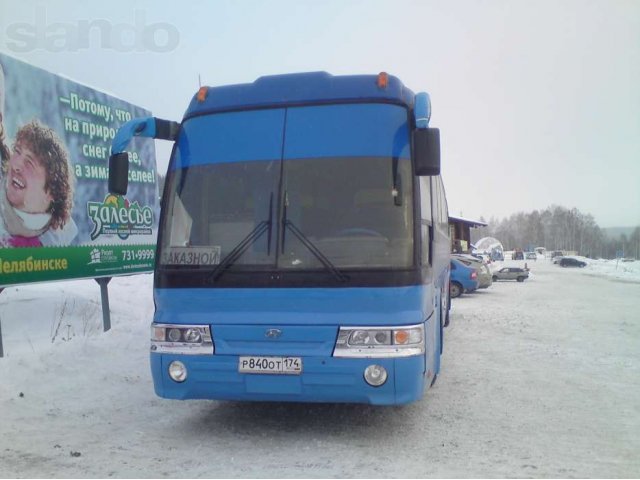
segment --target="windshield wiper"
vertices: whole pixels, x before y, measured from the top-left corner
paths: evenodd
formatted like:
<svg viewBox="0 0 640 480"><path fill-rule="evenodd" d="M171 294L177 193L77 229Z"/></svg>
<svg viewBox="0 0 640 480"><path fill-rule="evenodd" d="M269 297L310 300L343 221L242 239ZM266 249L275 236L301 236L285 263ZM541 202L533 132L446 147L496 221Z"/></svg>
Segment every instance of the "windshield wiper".
<svg viewBox="0 0 640 480"><path fill-rule="evenodd" d="M304 246L316 256L320 261L339 281L344 282L349 280L349 277L336 268L333 264L294 224L290 221L285 219L283 222L284 226L290 229L293 234L302 242Z"/></svg>
<svg viewBox="0 0 640 480"><path fill-rule="evenodd" d="M269 232L268 239L268 250L267 255L270 255L271 245L271 241L273 195L272 192L270 199L269 216L268 220L262 221L235 247L229 253L216 267L208 278L208 281L212 283L216 281L225 271L228 267L235 263L240 256L267 231Z"/></svg>
<svg viewBox="0 0 640 480"><path fill-rule="evenodd" d="M344 282L348 281L349 277L336 268L330 260L307 238L301 230L294 225L291 221L287 219L288 194L286 191L283 211L282 230L282 253L284 253L285 236L285 232L287 228L301 241L304 246L316 256L320 261L339 281Z"/></svg>

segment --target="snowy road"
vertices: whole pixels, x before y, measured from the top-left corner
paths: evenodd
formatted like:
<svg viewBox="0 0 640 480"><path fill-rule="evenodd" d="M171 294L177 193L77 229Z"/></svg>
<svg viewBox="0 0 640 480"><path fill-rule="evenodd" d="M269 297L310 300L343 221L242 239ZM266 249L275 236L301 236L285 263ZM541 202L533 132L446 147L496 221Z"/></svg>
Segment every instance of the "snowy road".
<svg viewBox="0 0 640 480"><path fill-rule="evenodd" d="M640 477L640 284L587 275L584 271L561 269L542 260L532 265L532 277L524 283L500 282L488 289L454 300L451 325L446 332L443 371L435 386L421 402L401 408L379 408L356 405L253 404L199 401L179 402L155 398L148 370L148 324L152 310L150 276L114 279L110 286L114 327L110 333L79 335L65 342L24 341L24 327L39 325L28 318L49 308L59 308L60 297L72 298L77 311L86 312L79 304L96 305L96 284L77 282L60 294L60 285L8 289L0 298L0 310L7 354L0 364L0 477L454 477ZM41 321L40 326L49 332L49 321Z"/></svg>

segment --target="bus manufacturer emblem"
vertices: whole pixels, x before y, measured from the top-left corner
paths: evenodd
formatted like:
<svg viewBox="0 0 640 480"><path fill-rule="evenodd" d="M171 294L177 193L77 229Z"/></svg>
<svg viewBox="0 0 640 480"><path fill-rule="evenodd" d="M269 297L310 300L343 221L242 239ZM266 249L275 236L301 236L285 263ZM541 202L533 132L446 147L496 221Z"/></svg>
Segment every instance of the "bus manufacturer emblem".
<svg viewBox="0 0 640 480"><path fill-rule="evenodd" d="M275 339L280 337L282 333L282 331L278 329L267 329L265 333L266 338Z"/></svg>

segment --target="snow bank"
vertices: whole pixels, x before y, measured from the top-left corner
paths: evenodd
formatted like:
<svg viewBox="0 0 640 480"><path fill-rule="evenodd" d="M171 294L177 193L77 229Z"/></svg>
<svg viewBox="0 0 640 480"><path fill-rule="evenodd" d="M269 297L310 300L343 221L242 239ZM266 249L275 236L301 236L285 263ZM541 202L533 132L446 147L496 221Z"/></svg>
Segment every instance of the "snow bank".
<svg viewBox="0 0 640 480"><path fill-rule="evenodd" d="M629 262L625 262L618 260L605 260L601 259L597 260L590 259L583 257L575 257L589 264L583 269L586 274L608 277L626 281L640 283L640 261L637 260Z"/></svg>

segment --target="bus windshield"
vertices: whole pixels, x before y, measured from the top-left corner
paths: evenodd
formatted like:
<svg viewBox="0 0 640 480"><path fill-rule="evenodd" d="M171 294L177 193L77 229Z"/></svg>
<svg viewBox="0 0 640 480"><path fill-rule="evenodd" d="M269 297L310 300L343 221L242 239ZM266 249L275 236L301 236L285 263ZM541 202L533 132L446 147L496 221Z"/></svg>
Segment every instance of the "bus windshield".
<svg viewBox="0 0 640 480"><path fill-rule="evenodd" d="M160 246L160 266L172 268L215 269L217 265L228 263L228 268L299 271L324 269L411 268L414 257L413 232L413 187L411 163L408 152L407 110L394 105L337 105L214 114L189 120L183 126L182 138L176 146L169 175Z"/></svg>
<svg viewBox="0 0 640 480"><path fill-rule="evenodd" d="M272 222L234 263L240 265L264 265L286 269L322 269L322 263L291 230L297 229L338 268L411 267L413 256L412 184L409 160L393 161L389 158L356 158L345 157L285 161L282 192L278 192L280 172L277 162L240 162L197 166L177 171L169 180L169 207L172 213L164 224L161 265L215 266L263 222ZM277 220L278 198L282 204L280 220ZM293 228L287 228L285 222L289 222ZM275 248L279 237L280 249Z"/></svg>

